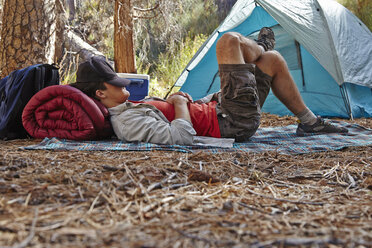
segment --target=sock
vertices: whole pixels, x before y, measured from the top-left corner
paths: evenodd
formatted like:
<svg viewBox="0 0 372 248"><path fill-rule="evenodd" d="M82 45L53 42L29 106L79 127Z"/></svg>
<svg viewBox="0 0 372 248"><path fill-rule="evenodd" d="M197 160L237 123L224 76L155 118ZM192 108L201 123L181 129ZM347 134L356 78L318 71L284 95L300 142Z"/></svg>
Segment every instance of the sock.
<svg viewBox="0 0 372 248"><path fill-rule="evenodd" d="M313 125L317 120L317 118L312 111L308 108L306 108L306 109L296 115L298 119L299 119L302 124L311 125Z"/></svg>

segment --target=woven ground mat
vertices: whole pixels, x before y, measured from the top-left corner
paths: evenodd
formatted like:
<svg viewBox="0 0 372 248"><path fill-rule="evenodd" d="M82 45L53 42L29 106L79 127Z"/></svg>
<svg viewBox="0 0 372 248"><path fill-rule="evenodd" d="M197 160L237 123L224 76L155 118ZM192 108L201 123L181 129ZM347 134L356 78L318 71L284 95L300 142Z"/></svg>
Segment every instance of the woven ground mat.
<svg viewBox="0 0 372 248"><path fill-rule="evenodd" d="M259 128L256 134L251 137L249 141L242 143L234 143L233 148L226 148L199 146L163 145L144 143L128 143L117 140L91 141L76 141L53 138L46 138L39 144L23 147L21 149L33 150L37 149L50 150L67 150L90 151L150 151L161 150L168 151L189 152L204 151L213 153L226 152L238 152L242 151L249 152L257 152L276 151L283 154L299 154L328 151L333 150L340 150L347 147L360 146L372 146L372 130L356 124L351 124L339 121L329 121L337 125L344 126L350 131L346 134L320 134L322 135L309 134L303 137L295 136L297 125L290 125L282 127L269 127Z"/></svg>

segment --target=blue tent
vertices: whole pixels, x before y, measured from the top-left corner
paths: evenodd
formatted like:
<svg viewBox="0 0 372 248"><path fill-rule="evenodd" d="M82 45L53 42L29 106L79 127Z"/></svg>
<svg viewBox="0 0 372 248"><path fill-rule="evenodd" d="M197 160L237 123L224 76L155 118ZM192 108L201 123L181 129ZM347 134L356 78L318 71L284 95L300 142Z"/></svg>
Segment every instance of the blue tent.
<svg viewBox="0 0 372 248"><path fill-rule="evenodd" d="M215 52L216 41L226 32L233 31L238 32L255 40L260 29L265 26L272 27L276 37L276 50L282 54L307 106L317 115L333 117L372 117L372 33L362 22L343 6L332 0L301 0L296 1L268 0L238 0L227 17L202 46L179 77L174 86L180 87L182 91L188 92L194 99L198 99L208 94L218 91L220 84L217 62ZM281 115L287 115L291 114L270 91L270 93L263 107L263 111Z"/></svg>

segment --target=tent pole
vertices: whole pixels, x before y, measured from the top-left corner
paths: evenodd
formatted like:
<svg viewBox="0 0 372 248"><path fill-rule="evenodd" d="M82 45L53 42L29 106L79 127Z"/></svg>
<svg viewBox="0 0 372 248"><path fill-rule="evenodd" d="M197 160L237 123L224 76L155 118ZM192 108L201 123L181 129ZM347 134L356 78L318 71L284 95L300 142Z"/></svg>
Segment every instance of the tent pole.
<svg viewBox="0 0 372 248"><path fill-rule="evenodd" d="M214 76L211 83L208 88L206 92L206 94L211 94L209 92L211 89L217 76L219 72L219 71L218 69Z"/></svg>
<svg viewBox="0 0 372 248"><path fill-rule="evenodd" d="M174 83L165 96L164 99L166 99L171 92L175 86L176 83ZM184 71L191 72L187 69L184 69ZM182 73L181 74L182 76Z"/></svg>
<svg viewBox="0 0 372 248"><path fill-rule="evenodd" d="M167 99L168 96L173 89L175 85L174 83L167 93L163 99Z"/></svg>
<svg viewBox="0 0 372 248"><path fill-rule="evenodd" d="M304 90L306 88L305 81L304 73L303 69L303 65L301 51L299 42L296 40L295 39L295 44L297 52L299 65L300 65L301 69L302 82Z"/></svg>
<svg viewBox="0 0 372 248"><path fill-rule="evenodd" d="M341 94L344 101L345 107L348 113L350 119L354 121L351 109L349 97L346 89L346 85L344 82L340 87Z"/></svg>

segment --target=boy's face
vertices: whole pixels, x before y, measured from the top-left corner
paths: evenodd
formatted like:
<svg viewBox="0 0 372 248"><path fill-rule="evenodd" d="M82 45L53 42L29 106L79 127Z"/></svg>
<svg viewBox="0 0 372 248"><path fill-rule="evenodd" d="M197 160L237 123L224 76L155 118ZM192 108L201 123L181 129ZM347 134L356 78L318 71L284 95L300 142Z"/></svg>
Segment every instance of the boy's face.
<svg viewBox="0 0 372 248"><path fill-rule="evenodd" d="M106 88L105 90L99 90L99 92L96 92L96 94L104 105L109 108L114 107L123 103L129 98L130 94L126 89L125 87L120 87L116 86L106 83L103 84L107 87Z"/></svg>

